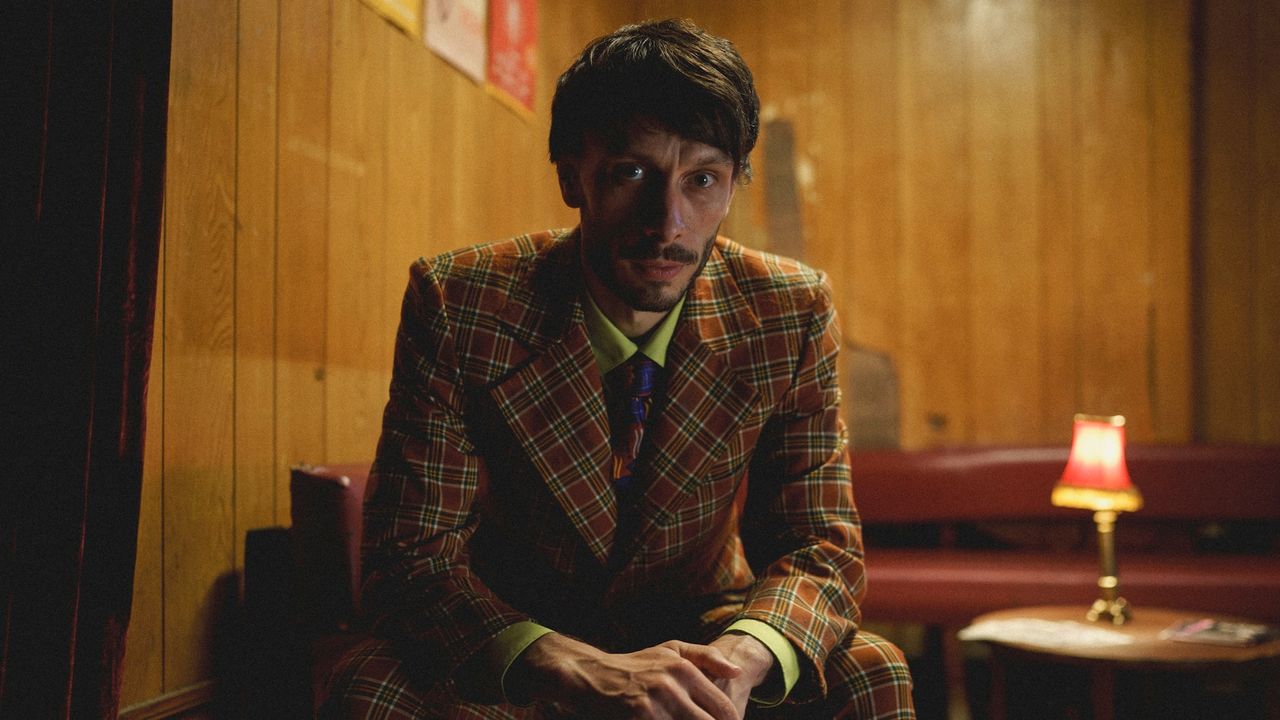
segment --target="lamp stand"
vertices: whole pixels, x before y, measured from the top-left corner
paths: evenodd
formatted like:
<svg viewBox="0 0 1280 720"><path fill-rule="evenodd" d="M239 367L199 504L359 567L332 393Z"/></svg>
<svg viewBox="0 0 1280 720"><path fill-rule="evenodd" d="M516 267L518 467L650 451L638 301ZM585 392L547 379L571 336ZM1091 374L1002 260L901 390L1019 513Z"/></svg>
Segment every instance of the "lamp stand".
<svg viewBox="0 0 1280 720"><path fill-rule="evenodd" d="M1098 584L1101 596L1093 604L1086 615L1088 620L1097 621L1104 618L1116 625L1120 625L1132 618L1130 603L1118 595L1118 577L1114 538L1115 524L1118 514L1115 510L1101 510L1095 512L1094 519L1097 526L1100 569Z"/></svg>

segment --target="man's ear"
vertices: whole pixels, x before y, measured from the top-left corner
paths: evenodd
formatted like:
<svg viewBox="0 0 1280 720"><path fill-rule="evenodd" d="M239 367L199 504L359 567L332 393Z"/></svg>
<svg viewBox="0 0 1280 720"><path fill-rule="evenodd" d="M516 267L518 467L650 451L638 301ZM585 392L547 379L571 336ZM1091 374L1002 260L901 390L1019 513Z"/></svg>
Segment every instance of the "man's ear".
<svg viewBox="0 0 1280 720"><path fill-rule="evenodd" d="M556 170L563 201L569 207L575 209L583 207L583 195L576 164L571 161L563 160L556 165Z"/></svg>

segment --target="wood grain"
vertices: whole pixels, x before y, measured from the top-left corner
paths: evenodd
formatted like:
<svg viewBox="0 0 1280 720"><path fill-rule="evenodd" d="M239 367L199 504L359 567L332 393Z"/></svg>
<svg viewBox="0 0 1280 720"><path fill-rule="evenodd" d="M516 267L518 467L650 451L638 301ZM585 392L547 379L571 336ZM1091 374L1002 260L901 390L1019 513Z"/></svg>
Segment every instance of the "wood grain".
<svg viewBox="0 0 1280 720"><path fill-rule="evenodd" d="M1243 350L1252 346L1253 324L1252 258L1255 197L1254 191L1251 98L1254 68L1250 58L1252 13L1250 3L1207 4L1207 26L1204 30L1206 59L1202 128L1203 174L1201 181L1203 242L1198 245L1201 289L1197 297L1199 360L1197 368L1198 408L1197 426L1203 437L1221 441L1247 442L1254 437L1258 410L1253 386L1255 353Z"/></svg>
<svg viewBox="0 0 1280 720"><path fill-rule="evenodd" d="M858 344L896 356L900 346L900 298L902 289L896 266L900 248L899 168L897 26L898 7L895 3L859 2L846 4L844 31L853 37L843 45L843 108L848 137L845 161L847 168L843 197L835 201L846 208L840 218L850 226L850 254L842 272L849 280L844 323L847 337ZM851 400L857 402L856 388Z"/></svg>
<svg viewBox="0 0 1280 720"><path fill-rule="evenodd" d="M1254 189L1258 193L1253 230L1254 234L1255 282L1251 291L1256 301L1257 313L1254 326L1254 350L1258 375L1254 382L1258 403L1257 430L1251 442L1280 444L1280 129L1276 120L1280 115L1280 8L1274 3L1255 0L1254 34L1256 85L1253 108Z"/></svg>
<svg viewBox="0 0 1280 720"><path fill-rule="evenodd" d="M371 458L377 442L390 369L389 338L395 330L385 312L386 184L388 82L387 75L390 34L396 32L363 4L337 2L333 4L329 112L330 117L327 249L326 324L325 463Z"/></svg>
<svg viewBox="0 0 1280 720"><path fill-rule="evenodd" d="M189 49L172 64L170 127L165 223L164 408L162 413L164 478L163 501L165 690L181 687L209 677L211 654L189 652L188 648L207 648L220 606L214 590L234 566L233 412L234 394L234 224L236 121L236 16L234 4L174 8L174 46Z"/></svg>
<svg viewBox="0 0 1280 720"><path fill-rule="evenodd" d="M288 523L287 467L295 462L327 462L325 439L327 315L330 100L330 6L328 0L281 0L278 97L276 260L276 444L277 522Z"/></svg>
<svg viewBox="0 0 1280 720"><path fill-rule="evenodd" d="M1190 244L1173 240L1191 237L1191 129L1191 10L1187 3L1173 3L1148 14L1151 53L1149 105L1152 145L1150 172L1151 216L1148 232L1152 278L1151 317L1153 343L1149 357L1152 415L1152 437L1159 442L1175 442L1192 436L1192 277Z"/></svg>
<svg viewBox="0 0 1280 720"><path fill-rule="evenodd" d="M1146 105L1147 50L1144 8L1138 3L1101 1L1082 4L1080 107L1089 122L1081 124L1081 241L1076 257L1078 300L1082 320L1077 340L1081 389L1078 411L1096 414L1123 414L1129 419L1128 432L1136 438L1151 437L1150 389L1146 373L1150 332L1148 306L1151 284L1147 238L1150 209L1148 192L1149 128Z"/></svg>
<svg viewBox="0 0 1280 720"><path fill-rule="evenodd" d="M974 4L968 18L970 130L968 162L972 169L969 198L968 301L968 439L980 443L1012 443L1024 436L1029 419L1035 418L1041 404L1040 347L1036 341L1041 335L1039 230L1038 83L1035 65L1025 60L1037 56L1039 31L1034 7L1013 1Z"/></svg>
<svg viewBox="0 0 1280 720"><path fill-rule="evenodd" d="M1079 211L1082 196L1079 148L1079 125L1085 121L1076 103L1080 68L1079 43L1080 10L1077 3L1040 3L1039 8L1039 51L1037 67L1040 87L1038 100L1040 173L1038 181L1040 272L1039 281L1040 333L1032 339L1041 347L1040 370L1044 382L1036 425L1040 439L1061 443L1071 441L1071 417L1079 410L1081 393L1077 339L1081 326L1075 257L1080 246Z"/></svg>
<svg viewBox="0 0 1280 720"><path fill-rule="evenodd" d="M275 429L276 242L276 183L278 6L277 2L245 2L239 6L236 148L235 316L235 522L234 531L236 567L243 568L245 535L248 530L275 524L277 501Z"/></svg>
<svg viewBox="0 0 1280 720"><path fill-rule="evenodd" d="M900 200L903 218L898 271L902 280L901 307L902 338L898 363L901 370L903 445L916 446L963 442L968 436L968 323L967 318L970 168L968 160L968 58L964 3L952 0L937 3L914 0L899 4L898 64L900 69L899 128L901 143Z"/></svg>
<svg viewBox="0 0 1280 720"><path fill-rule="evenodd" d="M1239 3L1204 5L1203 47L1200 51L1204 61L1198 106L1203 109L1197 140L1201 173L1197 180L1199 218L1196 263L1200 273L1195 291L1197 362L1195 376L1197 433L1208 440L1276 443L1280 435L1280 364L1276 360L1280 345L1280 235L1276 224L1280 211L1280 160L1275 119L1280 109L1280 76L1275 67L1280 36L1280 13L1272 3L1252 0Z"/></svg>
<svg viewBox="0 0 1280 720"><path fill-rule="evenodd" d="M388 94L386 157L386 251L383 266L382 316L387 318L390 331L381 341L386 363L391 362L393 337L398 322L402 298L408 281L410 264L422 255L432 233L433 200L444 180L437 172L423 169L433 167L432 136L439 124L430 102L434 59L422 50L420 44L406 37L393 34L389 42L388 77L396 80L396 85Z"/></svg>

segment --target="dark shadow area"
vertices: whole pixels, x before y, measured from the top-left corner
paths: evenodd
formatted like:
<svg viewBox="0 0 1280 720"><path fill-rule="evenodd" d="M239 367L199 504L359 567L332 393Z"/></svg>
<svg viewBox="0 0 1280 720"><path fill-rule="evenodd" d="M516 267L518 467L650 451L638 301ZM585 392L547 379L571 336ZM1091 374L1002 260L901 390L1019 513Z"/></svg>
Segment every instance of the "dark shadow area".
<svg viewBox="0 0 1280 720"><path fill-rule="evenodd" d="M257 719L311 718L309 677L307 667L308 649L301 639L293 606L294 577L289 536L286 528L273 527L248 531L246 538L243 600L238 591L238 575L225 575L218 584L221 612L216 619L213 647L215 676L219 679L214 717Z"/></svg>

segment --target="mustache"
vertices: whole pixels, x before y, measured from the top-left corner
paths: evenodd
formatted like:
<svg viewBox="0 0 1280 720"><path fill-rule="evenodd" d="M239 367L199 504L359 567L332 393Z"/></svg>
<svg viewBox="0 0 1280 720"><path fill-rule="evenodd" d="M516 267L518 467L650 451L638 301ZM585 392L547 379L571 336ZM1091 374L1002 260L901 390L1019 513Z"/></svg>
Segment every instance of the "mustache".
<svg viewBox="0 0 1280 720"><path fill-rule="evenodd" d="M661 260L685 264L694 264L700 260L700 255L686 248L674 244L660 249L656 243L648 242L643 242L634 246L622 248L619 252L620 258L628 260Z"/></svg>

